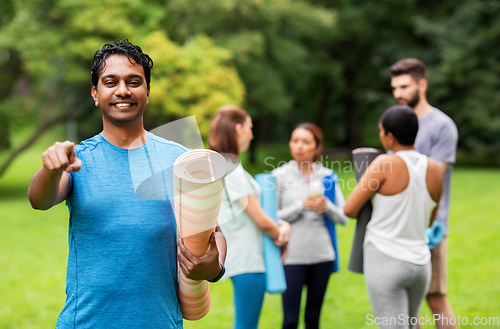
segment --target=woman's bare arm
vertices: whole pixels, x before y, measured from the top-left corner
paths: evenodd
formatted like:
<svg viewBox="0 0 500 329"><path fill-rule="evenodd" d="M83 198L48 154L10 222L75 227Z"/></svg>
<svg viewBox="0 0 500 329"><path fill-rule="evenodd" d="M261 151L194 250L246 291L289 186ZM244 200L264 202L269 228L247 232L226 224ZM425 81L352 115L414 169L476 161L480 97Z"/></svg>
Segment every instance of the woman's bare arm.
<svg viewBox="0 0 500 329"><path fill-rule="evenodd" d="M245 210L246 212L258 228L265 234L275 241L275 243L279 245L283 245L287 243L289 238L290 232L290 225L284 221L280 221L280 226L266 214L257 200L254 195L250 195L239 200L240 204L244 207L246 206Z"/></svg>
<svg viewBox="0 0 500 329"><path fill-rule="evenodd" d="M353 218L357 217L362 207L379 189L386 179L386 172L379 169L384 167L384 161L387 161L387 156L379 156L370 164L356 186L354 190L348 198L344 207L344 214L349 217Z"/></svg>

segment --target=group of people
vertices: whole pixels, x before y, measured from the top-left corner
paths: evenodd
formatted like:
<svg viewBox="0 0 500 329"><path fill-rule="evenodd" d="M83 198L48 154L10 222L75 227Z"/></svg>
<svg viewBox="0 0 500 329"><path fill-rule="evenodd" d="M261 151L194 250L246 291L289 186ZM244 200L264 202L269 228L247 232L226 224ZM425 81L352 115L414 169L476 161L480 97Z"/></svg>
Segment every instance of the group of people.
<svg viewBox="0 0 500 329"><path fill-rule="evenodd" d="M306 123L297 126L293 132L289 145L293 160L273 171L278 207L277 215L280 219L277 224L265 213L260 204L261 188L255 179L239 165L237 169L227 176L225 182L230 201L221 207L219 221L227 242L226 276L231 278L234 287L235 329L257 328L266 289L266 283L262 236L267 235L279 246L286 246L284 265L287 289L282 295L284 317L283 328L297 328L303 286L307 285L307 301L305 317L308 328L318 328L321 308L335 256L332 244L323 217L323 213L332 221L343 224L348 221L342 210L345 201L338 182L335 187L336 205L330 200L324 197L323 177L334 173L329 169L324 167L317 161L321 152L323 139L321 129L312 123ZM224 106L215 114L209 135L209 147L221 153L238 155L247 149L253 136L252 131L252 120L246 111L236 106ZM233 220L231 211L237 213ZM228 157L228 162L234 161Z"/></svg>
<svg viewBox="0 0 500 329"><path fill-rule="evenodd" d="M197 258L176 237L176 225L171 203L166 200L147 200L137 197L132 177L138 168L130 165L129 153L145 154L151 171L170 169L179 155L187 151L185 147L154 135L144 129L143 116L149 99L152 59L137 46L123 40L115 44L106 44L94 54L91 95L102 113L103 129L101 133L77 145L68 141L52 145L42 154L43 166L33 175L28 193L32 207L45 210L65 200L69 210L69 252L67 270L66 303L58 318L56 328L182 328L182 317L177 297L177 270L181 270L188 278L216 282L223 276L231 279L234 289L234 328L257 328L265 292L265 270L262 239L264 234L282 249L287 289L282 295L283 328L298 328L302 287L307 286L307 299L304 318L307 328L318 328L323 301L335 256L326 221L342 224L355 217L363 205L372 199L373 213L364 241L364 267L367 290L376 317L398 318L400 313L416 318L425 295L433 313L453 318L453 312L446 298L446 238L430 252L424 231L434 219L441 221L447 230L451 175L457 140L457 130L452 120L426 101L427 80L425 66L417 59L405 59L391 66L393 94L399 104L385 111L379 122L381 143L389 154L378 157L368 168L346 202L338 183L334 187L334 201L326 197L323 178L334 173L317 162L322 152L323 136L321 129L312 123L300 123L292 133L289 144L292 160L272 172L275 181L279 220L275 222L261 207L261 187L234 157L247 150L253 137L251 116L243 109L232 105L221 107L213 118L208 140L210 148L227 156L228 166L236 168L224 179L229 202L221 207L219 219L222 224L211 234L209 252ZM385 328L412 328L413 324L390 323L379 325ZM173 185L164 178L162 184L167 195L173 196ZM379 171L386 164L390 164L391 171ZM437 323L438 328L447 328L443 323Z"/></svg>

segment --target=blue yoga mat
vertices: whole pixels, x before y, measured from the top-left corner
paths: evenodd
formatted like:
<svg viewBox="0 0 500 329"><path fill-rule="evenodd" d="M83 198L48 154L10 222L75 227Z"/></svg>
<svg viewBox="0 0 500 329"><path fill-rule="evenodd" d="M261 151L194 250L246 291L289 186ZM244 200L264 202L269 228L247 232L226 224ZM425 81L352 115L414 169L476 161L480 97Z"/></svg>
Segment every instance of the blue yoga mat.
<svg viewBox="0 0 500 329"><path fill-rule="evenodd" d="M338 272L340 269L340 257L339 259L340 254L338 245L338 241L335 224L326 217L325 213L323 216L331 239L334 250L335 255L335 259L333 263L332 273ZM325 189L324 194L334 204L336 204L335 190L335 186L338 179L338 174L332 173L334 174L323 177L323 183Z"/></svg>
<svg viewBox="0 0 500 329"><path fill-rule="evenodd" d="M283 293L286 289L286 281L283 266L281 262L281 251L270 238L265 235L263 237L263 242L264 258L266 270L266 291L270 293ZM275 188L275 181L273 176L268 173L262 173L255 176L255 178L261 187L262 191L262 196L261 205L267 215L275 221L277 221L277 204Z"/></svg>
<svg viewBox="0 0 500 329"><path fill-rule="evenodd" d="M443 225L440 221L434 220L432 225L428 228L425 231L426 236L428 237L429 241L428 245L430 249L432 249L440 243L444 236L444 229Z"/></svg>

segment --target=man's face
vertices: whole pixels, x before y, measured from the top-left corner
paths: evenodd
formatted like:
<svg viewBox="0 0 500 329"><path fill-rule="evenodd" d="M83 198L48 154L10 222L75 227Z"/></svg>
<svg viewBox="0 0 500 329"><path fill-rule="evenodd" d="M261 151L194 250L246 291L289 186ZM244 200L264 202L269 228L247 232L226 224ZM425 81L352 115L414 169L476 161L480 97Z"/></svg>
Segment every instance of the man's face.
<svg viewBox="0 0 500 329"><path fill-rule="evenodd" d="M411 75L407 74L396 76L391 78L391 86L393 91L393 95L398 104L408 105L413 108L419 103L420 99L419 91L419 86L417 82Z"/></svg>
<svg viewBox="0 0 500 329"><path fill-rule="evenodd" d="M120 55L112 55L106 59L104 71L100 74L97 89L92 87L91 93L96 105L100 107L103 115L103 120L115 125L122 126L130 125L142 119L142 117L148 102L149 92L146 82L143 67L130 60L126 56Z"/></svg>

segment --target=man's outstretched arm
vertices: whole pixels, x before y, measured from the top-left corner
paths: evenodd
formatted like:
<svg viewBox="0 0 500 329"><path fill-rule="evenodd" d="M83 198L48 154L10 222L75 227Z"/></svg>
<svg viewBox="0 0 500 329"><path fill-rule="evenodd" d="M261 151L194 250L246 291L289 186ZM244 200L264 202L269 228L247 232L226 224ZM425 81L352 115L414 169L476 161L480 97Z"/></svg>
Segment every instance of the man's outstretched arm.
<svg viewBox="0 0 500 329"><path fill-rule="evenodd" d="M59 203L65 199L69 192L69 176L66 172L75 172L81 169L82 163L77 157L73 148L75 144L69 141L61 142L57 142L47 149L42 155L43 166L34 174L30 182L28 190L28 197L33 208L35 209L46 210Z"/></svg>

